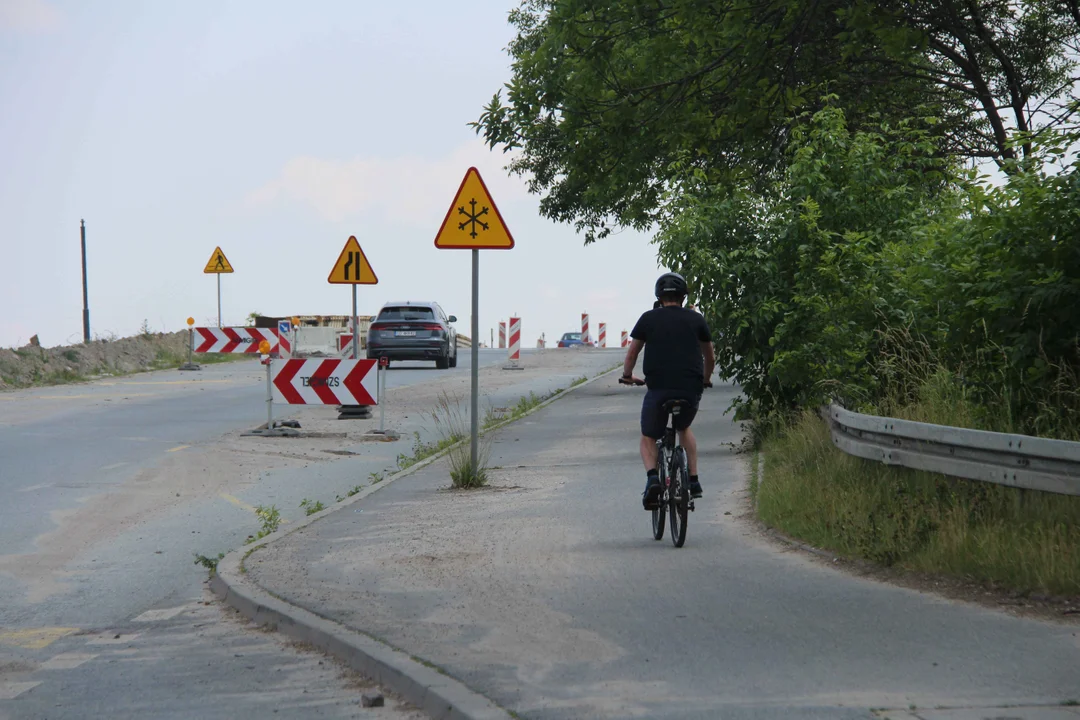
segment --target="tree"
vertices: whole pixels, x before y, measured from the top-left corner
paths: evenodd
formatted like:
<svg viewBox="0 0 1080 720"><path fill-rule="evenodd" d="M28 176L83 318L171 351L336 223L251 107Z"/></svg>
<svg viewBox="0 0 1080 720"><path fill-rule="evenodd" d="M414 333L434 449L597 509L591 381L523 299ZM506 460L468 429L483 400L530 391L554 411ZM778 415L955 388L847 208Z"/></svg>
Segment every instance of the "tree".
<svg viewBox="0 0 1080 720"><path fill-rule="evenodd" d="M1080 35L1080 13L1075 2L986 0L740 0L525 0L509 16L518 33L508 48L513 61L513 79L488 104L474 126L490 146L515 151L508 170L527 177L532 192L542 195L541 212L555 221L573 222L589 243L621 225L643 229L670 219L670 202L691 172L721 176L734 171L768 182L783 170L785 147L799 119L821 108L825 93L837 94L851 128L874 127L882 119L901 120L918 108L931 108L938 117L939 151L955 157L995 159L1008 169L1031 148L1027 141L1014 150L1013 132L1034 133L1072 121L1073 64L1068 54Z"/></svg>

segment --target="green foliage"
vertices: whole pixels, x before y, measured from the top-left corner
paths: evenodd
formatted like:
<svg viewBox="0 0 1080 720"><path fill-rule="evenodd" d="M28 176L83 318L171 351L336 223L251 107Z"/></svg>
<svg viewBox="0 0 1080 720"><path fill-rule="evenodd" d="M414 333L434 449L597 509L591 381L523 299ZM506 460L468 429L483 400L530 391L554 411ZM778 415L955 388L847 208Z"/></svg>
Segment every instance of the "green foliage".
<svg viewBox="0 0 1080 720"><path fill-rule="evenodd" d="M347 491L345 496L337 495L335 499L336 502L340 502L348 497L352 497L358 494L364 487L362 484L358 484ZM378 481L382 480L381 474L378 474ZM376 473L370 473L373 477L377 475Z"/></svg>
<svg viewBox="0 0 1080 720"><path fill-rule="evenodd" d="M201 565L208 570L210 575L216 574L219 561L224 558L225 553L220 553L215 557L206 556L198 553L194 553L194 564Z"/></svg>
<svg viewBox="0 0 1080 720"><path fill-rule="evenodd" d="M698 304L715 330L719 373L740 382L745 396L740 417L754 417L767 424L836 398L851 407L869 410L911 401L931 375L945 370L989 411L976 418L984 428L994 416L1007 418L1009 430L1069 436L1080 424L1078 315L1070 309L1080 305L1080 249L1075 208L1080 196L1076 166L1054 175L1043 169L1060 158L1065 138L1033 149L1033 158L1001 187L990 187L942 158L928 129L934 119L922 118L869 130L850 130L839 106L820 109L791 137L789 166L777 182L763 191L733 175L718 185L698 175L692 191L670 199L677 216L658 235L661 260L686 274Z"/></svg>
<svg viewBox="0 0 1080 720"><path fill-rule="evenodd" d="M256 507L255 513L260 522L260 529L256 535L250 536L246 539L245 544L249 544L265 537L277 531L282 521L280 511L274 506L260 506Z"/></svg>
<svg viewBox="0 0 1080 720"><path fill-rule="evenodd" d="M300 507L305 510L306 517L312 515L325 509L325 505L320 501L313 501L305 497L300 503Z"/></svg>
<svg viewBox="0 0 1080 720"><path fill-rule="evenodd" d="M515 150L508 169L529 179L530 191L542 195L541 212L554 220L574 223L590 242L622 225L643 230L673 218L664 197L685 179L679 165L708 173L743 172L765 185L785 166L785 143L807 114L820 109L823 94L836 93L854 129L907 118L915 108L934 108L942 150L952 157L1012 159L1018 155L1007 130L1039 131L1070 119L1072 52L1080 27L1065 3L1007 3L994 0L767 0L751 3L722 0L584 3L568 0L524 0L508 17L518 33L509 45L513 79L485 107L474 127L490 146Z"/></svg>

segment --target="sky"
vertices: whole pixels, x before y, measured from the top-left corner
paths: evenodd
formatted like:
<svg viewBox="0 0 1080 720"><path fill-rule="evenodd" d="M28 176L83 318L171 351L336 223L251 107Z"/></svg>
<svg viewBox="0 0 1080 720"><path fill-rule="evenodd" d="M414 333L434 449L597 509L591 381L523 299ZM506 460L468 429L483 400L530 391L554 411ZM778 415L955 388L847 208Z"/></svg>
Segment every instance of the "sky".
<svg viewBox="0 0 1080 720"><path fill-rule="evenodd" d="M202 326L217 322L216 276L201 272L218 245L236 270L221 277L223 324L242 325L250 312L271 315L350 313L351 288L327 283L327 277L350 235L356 235L380 282L359 288L359 313L373 315L385 301L434 300L459 318L458 331L469 332L471 252L435 249L433 240L468 167L477 166L516 243L515 249L480 252L480 321L482 340L509 315L522 317L523 347L579 329L581 312L608 324L609 345L652 304L652 283L660 273L650 235L627 230L587 247L572 227L543 219L522 178L507 176L505 155L489 151L467 125L511 75L506 48L514 33L506 18L516 0L373 2L366 0L317 0L308 4L275 0L188 0L182 3L135 1L0 0L0 347L22 346L36 333L45 347L80 342L83 337L79 220L86 221L91 335L98 338L182 329L190 315Z"/></svg>

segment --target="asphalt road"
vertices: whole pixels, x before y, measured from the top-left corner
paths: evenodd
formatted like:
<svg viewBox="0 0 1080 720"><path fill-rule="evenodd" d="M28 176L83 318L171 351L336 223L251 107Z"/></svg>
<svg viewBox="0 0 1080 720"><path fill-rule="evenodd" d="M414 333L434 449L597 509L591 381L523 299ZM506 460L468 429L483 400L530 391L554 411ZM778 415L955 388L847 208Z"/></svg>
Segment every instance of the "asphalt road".
<svg viewBox="0 0 1080 720"><path fill-rule="evenodd" d="M735 392L730 385L707 391L695 426L701 450L701 475L706 494L691 517L685 548L652 540L648 515L639 506L644 476L637 454L637 417L643 391L617 387L613 377L594 382L501 432L494 449L492 487L480 491L446 492L447 469L438 463L372 494L356 509L334 513L250 556L245 563L249 579L296 604L372 635L436 665L525 719L636 718L752 720L910 718L962 720L1080 718L1068 703L1080 700L1080 626L1027 619L857 577L769 540L745 516L746 460L733 451L740 429L723 413Z"/></svg>
<svg viewBox="0 0 1080 720"><path fill-rule="evenodd" d="M293 482L296 471L255 472L255 480L229 494L199 492L199 480L220 473L220 467L206 464L207 451L223 434L265 423L265 373L256 361L204 366L198 373L163 371L70 386L0 393L0 718L81 717L79 702L96 709L91 715L115 717L263 717L267 704L256 697L227 702L219 714L191 702L191 692L227 697L230 687L250 688L287 663L265 648L256 664L225 663L226 655L194 635L178 645L169 639L180 621L200 607L206 570L192 564L193 552L210 554L239 546L253 529L252 505L278 503L287 519L302 514L297 505L313 486ZM470 374L465 354L458 369L436 370L427 363L395 362L386 380L389 390ZM138 635L142 639L123 647L132 657L126 660L85 649L87 638ZM132 695L147 652L154 658L159 676L163 666L175 673L172 681L147 682L137 704ZM355 484L356 469L330 469L347 463L326 462L323 496ZM539 392L565 380L564 376L531 380L492 396L490 402L508 402L535 387ZM339 716L339 712L293 703L274 707L279 717ZM505 363L505 351L481 350L481 368ZM379 443L384 454L372 461L379 470L401 450L393 443ZM151 650L161 643L195 659ZM163 504L157 512L126 512L154 502ZM257 451L237 466L259 468ZM251 640L236 630L229 641L242 644ZM58 683L56 669L70 674L68 683ZM87 515L87 508L101 508L100 516ZM340 714L351 718L355 706Z"/></svg>

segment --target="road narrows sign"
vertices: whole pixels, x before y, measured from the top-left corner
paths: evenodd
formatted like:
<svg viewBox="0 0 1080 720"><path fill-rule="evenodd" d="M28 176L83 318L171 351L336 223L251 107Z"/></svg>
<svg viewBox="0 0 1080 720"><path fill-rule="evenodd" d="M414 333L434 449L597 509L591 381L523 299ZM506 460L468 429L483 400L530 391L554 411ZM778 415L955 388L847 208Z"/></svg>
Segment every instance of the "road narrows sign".
<svg viewBox="0 0 1080 720"><path fill-rule="evenodd" d="M223 253L220 247L216 247L207 264L204 269L204 273L209 274L233 273L234 269Z"/></svg>
<svg viewBox="0 0 1080 720"><path fill-rule="evenodd" d="M436 236L435 247L442 249L513 249L514 241L485 184L476 168L470 166Z"/></svg>
<svg viewBox="0 0 1080 720"><path fill-rule="evenodd" d="M328 282L332 284L378 284L378 279L355 237L350 235L342 252L334 266L328 278Z"/></svg>

